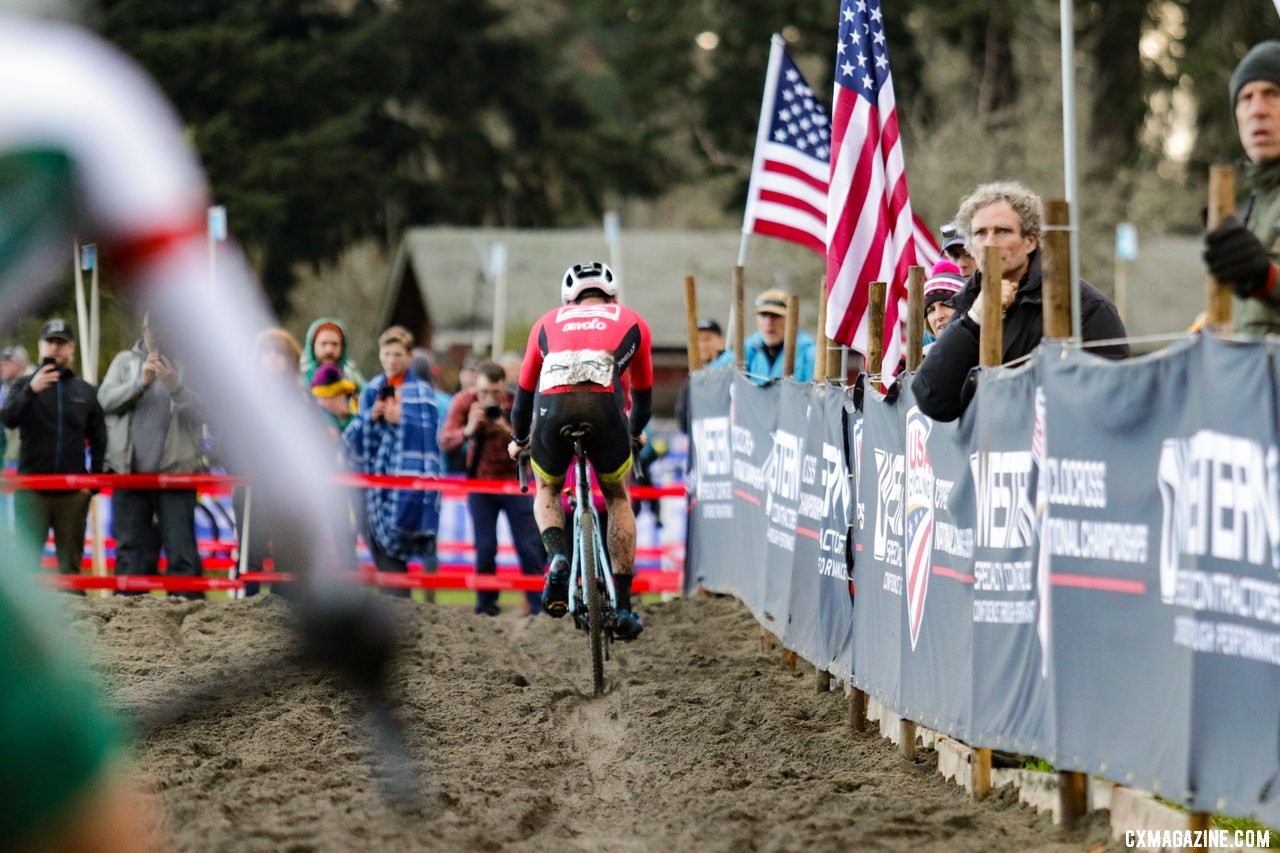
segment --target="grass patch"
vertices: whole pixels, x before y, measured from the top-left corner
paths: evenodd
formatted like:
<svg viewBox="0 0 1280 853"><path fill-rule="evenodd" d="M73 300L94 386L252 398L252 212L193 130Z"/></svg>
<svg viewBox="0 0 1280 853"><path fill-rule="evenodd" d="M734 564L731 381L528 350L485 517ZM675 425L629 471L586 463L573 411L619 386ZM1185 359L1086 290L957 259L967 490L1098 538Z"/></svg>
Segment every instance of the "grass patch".
<svg viewBox="0 0 1280 853"><path fill-rule="evenodd" d="M1216 828L1232 831L1254 831L1260 833L1268 832L1280 837L1280 830L1251 818L1245 817L1237 817L1219 813L1214 813L1211 818L1211 825ZM1180 804L1157 795L1157 801L1179 812L1185 813L1187 809Z"/></svg>
<svg viewBox="0 0 1280 853"><path fill-rule="evenodd" d="M1212 818L1213 827L1234 831L1254 831L1258 833L1270 832L1275 836L1280 836L1280 831L1270 826L1251 818L1234 817L1215 813Z"/></svg>
<svg viewBox="0 0 1280 853"><path fill-rule="evenodd" d="M1053 765L1041 758L1029 756L1024 759L1021 769L1046 773L1055 773L1056 771Z"/></svg>

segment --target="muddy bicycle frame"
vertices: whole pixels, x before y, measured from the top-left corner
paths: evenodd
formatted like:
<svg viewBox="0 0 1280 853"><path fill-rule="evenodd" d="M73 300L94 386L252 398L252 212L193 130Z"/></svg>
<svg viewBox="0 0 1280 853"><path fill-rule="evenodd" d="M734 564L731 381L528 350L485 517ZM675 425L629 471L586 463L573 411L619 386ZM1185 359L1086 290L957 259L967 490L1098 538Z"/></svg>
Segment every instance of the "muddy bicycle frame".
<svg viewBox="0 0 1280 853"><path fill-rule="evenodd" d="M564 426L559 433L563 438L573 443L575 480L571 497L572 511L572 558L570 566L568 613L573 617L575 626L587 632L592 656L593 687L596 696L604 692L603 663L608 657L606 647L612 640L617 621L616 612L617 599L610 561L600 530L599 517L592 502L588 461L583 444L593 431L591 423ZM520 478L522 491L527 489L527 476L521 463Z"/></svg>

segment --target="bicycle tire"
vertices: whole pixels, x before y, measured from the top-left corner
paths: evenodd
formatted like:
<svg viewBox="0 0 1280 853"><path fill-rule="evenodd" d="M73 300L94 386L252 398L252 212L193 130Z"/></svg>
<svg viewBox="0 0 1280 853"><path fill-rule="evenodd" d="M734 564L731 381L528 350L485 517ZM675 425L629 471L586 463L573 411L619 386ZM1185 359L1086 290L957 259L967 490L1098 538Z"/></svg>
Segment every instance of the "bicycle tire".
<svg viewBox="0 0 1280 853"><path fill-rule="evenodd" d="M582 511L580 524L582 555L582 581L587 589L588 631L591 653L591 667L594 696L602 695L604 691L603 632L603 605L599 579L597 571L593 526L594 520L590 511Z"/></svg>

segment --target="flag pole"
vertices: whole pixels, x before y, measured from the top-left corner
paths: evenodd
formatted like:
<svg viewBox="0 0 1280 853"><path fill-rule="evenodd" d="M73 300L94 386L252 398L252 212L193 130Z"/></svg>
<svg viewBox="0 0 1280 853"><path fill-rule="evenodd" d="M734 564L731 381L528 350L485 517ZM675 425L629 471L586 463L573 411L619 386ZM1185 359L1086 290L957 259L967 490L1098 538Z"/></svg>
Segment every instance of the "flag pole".
<svg viewBox="0 0 1280 853"><path fill-rule="evenodd" d="M1079 210L1076 140L1074 52L1073 6L1072 0L1060 0L1061 55L1063 98L1063 142L1065 194L1068 207L1068 215L1070 267L1073 272L1071 292L1072 339L1077 342L1082 341L1082 314L1080 285L1079 232Z"/></svg>
<svg viewBox="0 0 1280 853"><path fill-rule="evenodd" d="M771 97L776 88L785 43L779 34L771 34L771 43L762 98L755 146L742 227L742 232L734 279L744 275L750 235L754 227L756 216L755 202L756 196L756 181L762 172L769 127L766 111L771 109ZM730 306L729 329L736 329L737 316L735 312L738 306L736 301ZM742 343L738 342L734 344L740 347Z"/></svg>
<svg viewBox="0 0 1280 853"><path fill-rule="evenodd" d="M505 349L507 292L508 280L507 248L505 242L499 242L492 245L490 251L490 277L494 284L494 302L491 335L491 359L497 362Z"/></svg>
<svg viewBox="0 0 1280 853"><path fill-rule="evenodd" d="M745 268L749 235L753 230L756 218L755 201L757 195L755 191L758 177L762 174L770 123L766 111L771 112L772 97L777 85L785 43L779 34L775 33L771 35L771 43L759 115L758 127L745 209L737 266Z"/></svg>

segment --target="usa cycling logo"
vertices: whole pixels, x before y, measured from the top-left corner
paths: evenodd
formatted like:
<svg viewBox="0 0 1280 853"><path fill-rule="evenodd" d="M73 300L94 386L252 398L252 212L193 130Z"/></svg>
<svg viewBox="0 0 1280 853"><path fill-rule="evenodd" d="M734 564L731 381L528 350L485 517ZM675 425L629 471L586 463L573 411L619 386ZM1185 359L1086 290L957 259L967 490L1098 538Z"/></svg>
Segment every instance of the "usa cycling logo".
<svg viewBox="0 0 1280 853"><path fill-rule="evenodd" d="M934 514L934 473L926 444L933 424L916 406L909 410L906 420L906 456L905 533L907 549L907 605L911 646L914 651L920 633L931 566Z"/></svg>
<svg viewBox="0 0 1280 853"><path fill-rule="evenodd" d="M617 304L595 304L591 305L576 305L564 306L557 310L555 322L562 325L563 331L604 331L609 327L606 321L615 322L619 319L621 306Z"/></svg>

